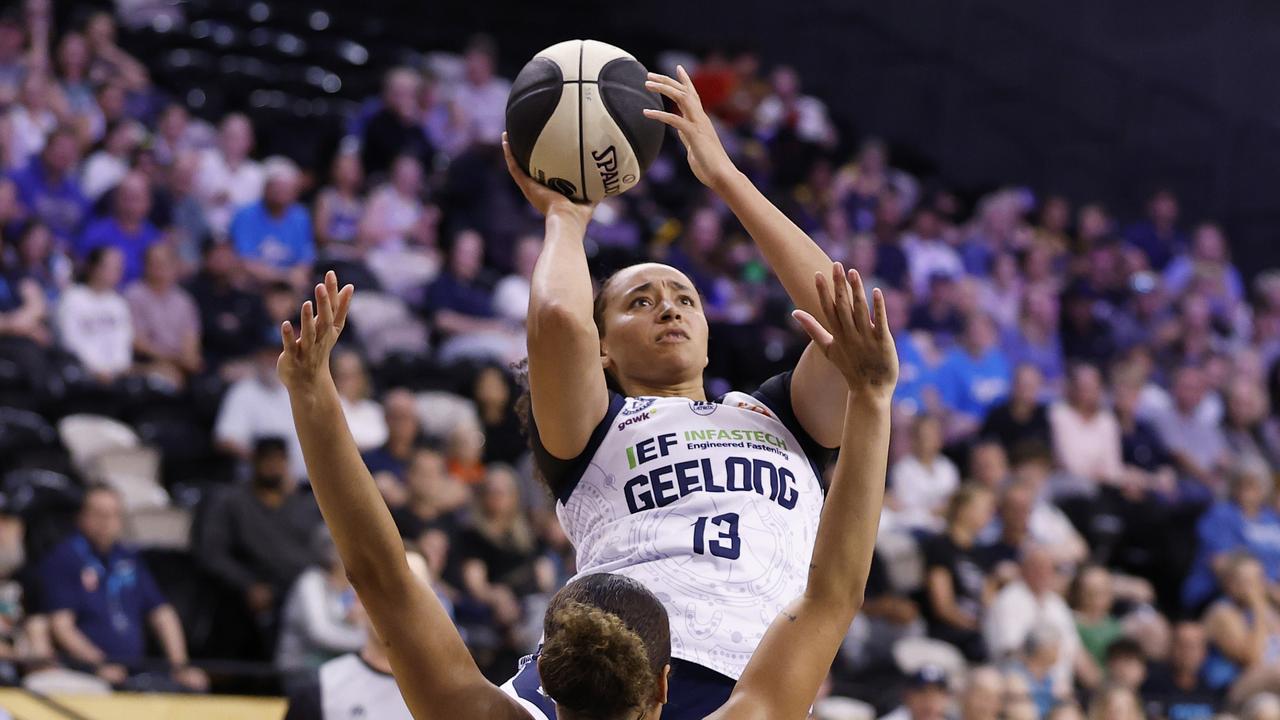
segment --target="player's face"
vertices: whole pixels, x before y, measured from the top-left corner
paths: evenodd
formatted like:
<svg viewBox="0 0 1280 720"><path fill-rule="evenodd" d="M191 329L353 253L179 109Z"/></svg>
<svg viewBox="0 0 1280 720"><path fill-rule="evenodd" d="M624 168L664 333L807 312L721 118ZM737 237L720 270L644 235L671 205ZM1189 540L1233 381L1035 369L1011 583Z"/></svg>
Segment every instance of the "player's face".
<svg viewBox="0 0 1280 720"><path fill-rule="evenodd" d="M708 326L698 294L689 278L673 268L658 264L644 264L628 268L615 275L605 287L604 331L600 340L604 365L626 386L633 381L656 387L676 385L698 378L707 363Z"/></svg>

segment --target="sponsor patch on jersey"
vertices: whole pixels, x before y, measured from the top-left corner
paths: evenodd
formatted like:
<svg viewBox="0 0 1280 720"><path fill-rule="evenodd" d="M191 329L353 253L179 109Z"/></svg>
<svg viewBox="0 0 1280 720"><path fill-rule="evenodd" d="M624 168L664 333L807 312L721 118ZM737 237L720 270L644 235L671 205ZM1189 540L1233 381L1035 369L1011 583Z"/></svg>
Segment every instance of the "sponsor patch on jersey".
<svg viewBox="0 0 1280 720"><path fill-rule="evenodd" d="M739 400L736 402L736 406L765 416L776 420L777 418L771 411L764 407L764 406Z"/></svg>
<svg viewBox="0 0 1280 720"><path fill-rule="evenodd" d="M703 401L691 400L689 404L691 411L700 416L707 416L713 414L718 407L718 403L707 401Z"/></svg>
<svg viewBox="0 0 1280 720"><path fill-rule="evenodd" d="M628 400L628 406L621 411L622 416L630 416L635 415L651 407L656 401L657 397L643 397L639 398L633 398Z"/></svg>
<svg viewBox="0 0 1280 720"><path fill-rule="evenodd" d="M617 423L616 429L620 431L629 426L649 420L657 415L657 408L652 408L638 415L633 415L624 419ZM624 412L623 415L629 414Z"/></svg>

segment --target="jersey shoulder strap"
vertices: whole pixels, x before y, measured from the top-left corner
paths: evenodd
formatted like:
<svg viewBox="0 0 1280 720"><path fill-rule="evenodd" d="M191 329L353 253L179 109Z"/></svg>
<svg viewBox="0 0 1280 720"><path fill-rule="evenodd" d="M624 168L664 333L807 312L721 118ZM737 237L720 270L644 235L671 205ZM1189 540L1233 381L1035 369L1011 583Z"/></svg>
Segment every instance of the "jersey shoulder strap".
<svg viewBox="0 0 1280 720"><path fill-rule="evenodd" d="M824 472L833 454L833 449L822 446L803 428L795 413L791 393L792 371L786 371L770 378L760 385L750 396L761 402L787 429L801 445L801 449L812 466L820 482L823 482Z"/></svg>
<svg viewBox="0 0 1280 720"><path fill-rule="evenodd" d="M613 421L625 405L625 397L611 390L609 394L609 404L605 416L595 428L582 452L572 459L563 459L553 456L543 445L531 410L529 414L529 429L532 452L536 467L549 488L561 504L566 502L587 470L593 457L603 441Z"/></svg>

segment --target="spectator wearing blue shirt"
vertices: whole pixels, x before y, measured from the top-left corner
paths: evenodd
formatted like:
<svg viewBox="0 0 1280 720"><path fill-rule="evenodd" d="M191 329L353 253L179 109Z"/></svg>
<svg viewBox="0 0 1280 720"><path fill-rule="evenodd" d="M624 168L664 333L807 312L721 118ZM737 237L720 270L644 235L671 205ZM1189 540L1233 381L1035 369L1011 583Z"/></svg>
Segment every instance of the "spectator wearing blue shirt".
<svg viewBox="0 0 1280 720"><path fill-rule="evenodd" d="M931 388L934 380L934 368L919 337L914 332L900 331L895 338L900 369L898 383L894 392L894 406L912 415L927 411L926 390ZM901 291L891 289L883 290L890 328L908 328L907 321L910 308L908 295Z"/></svg>
<svg viewBox="0 0 1280 720"><path fill-rule="evenodd" d="M1010 388L1011 368L1006 357L996 344L997 331L993 319L977 311L968 317L960 346L950 351L938 369L937 380L941 402L957 416L953 422L957 430L973 430L986 413L1007 396Z"/></svg>
<svg viewBox="0 0 1280 720"><path fill-rule="evenodd" d="M315 252L310 214L298 200L300 188L300 175L296 166L285 158L271 158L264 163L266 180L262 199L240 209L231 221L230 235L237 253L244 259L247 272L259 282L287 281L296 287L307 285Z"/></svg>
<svg viewBox="0 0 1280 720"><path fill-rule="evenodd" d="M121 251L124 259L124 272L122 286L141 278L145 256L149 248L161 240L161 232L147 219L152 203L152 193L148 179L141 172L130 172L120 183L115 190L113 201L114 208L112 216L96 219L89 223L80 238L76 253L82 258L95 248L105 246L115 247Z"/></svg>
<svg viewBox="0 0 1280 720"><path fill-rule="evenodd" d="M493 308L492 293L483 276L484 238L475 230L463 230L455 237L449 255L448 267L427 289L425 302L436 329L447 338L441 347L441 359L446 362L462 358L487 359L502 362L516 361L524 352L524 336L523 325L498 318Z"/></svg>
<svg viewBox="0 0 1280 720"><path fill-rule="evenodd" d="M1254 462L1243 465L1233 472L1229 488L1229 499L1217 502L1200 518L1196 528L1198 552L1182 590L1183 605L1189 609L1198 608L1211 599L1221 590L1218 579L1232 552L1243 549L1259 561L1269 582L1280 583L1280 516L1265 502L1273 487L1266 464Z"/></svg>
<svg viewBox="0 0 1280 720"><path fill-rule="evenodd" d="M79 141L74 130L68 127L59 127L51 133L40 156L34 159L24 168L15 172L12 178L17 187L18 197L30 216L47 225L63 248L70 245L88 214L90 204L81 191L74 172L80 158Z"/></svg>
<svg viewBox="0 0 1280 720"><path fill-rule="evenodd" d="M1125 241L1145 253L1152 268L1158 271L1164 270L1174 255L1186 246L1186 237L1177 227L1180 212L1178 199L1171 190L1162 188L1153 193L1147 203L1147 219L1126 228L1123 235Z"/></svg>
<svg viewBox="0 0 1280 720"><path fill-rule="evenodd" d="M77 520L77 532L52 550L38 569L45 611L49 613L52 635L59 648L74 661L94 667L97 675L116 686L125 683L129 676L128 666L144 660L146 646L145 625L149 625L157 636L171 666L172 681L184 689L205 691L209 680L202 670L188 666L187 648L179 618L173 607L165 600L138 552L120 544L123 527L123 501L117 491L103 484L88 487Z"/></svg>

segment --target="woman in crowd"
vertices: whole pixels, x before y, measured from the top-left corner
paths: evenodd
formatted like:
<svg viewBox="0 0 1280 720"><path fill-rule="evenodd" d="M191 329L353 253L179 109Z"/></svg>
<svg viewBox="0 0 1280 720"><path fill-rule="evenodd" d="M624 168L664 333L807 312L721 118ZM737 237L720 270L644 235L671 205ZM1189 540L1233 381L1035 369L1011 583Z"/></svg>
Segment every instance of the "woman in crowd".
<svg viewBox="0 0 1280 720"><path fill-rule="evenodd" d="M926 566L926 599L924 606L930 636L955 645L971 662L985 659L986 652L981 632L982 615L994 591L994 585L989 579L984 554L979 552L977 536L990 522L994 513L994 497L991 491L981 486L969 484L961 487L951 498L945 514L946 528L942 533L925 541L923 547Z"/></svg>
<svg viewBox="0 0 1280 720"><path fill-rule="evenodd" d="M357 651L366 640L359 606L344 567L326 527L316 528L313 540L313 555L321 562L303 572L295 582L283 605L280 632L276 655L276 667L285 674L286 686L305 680L323 663L342 654Z"/></svg>

